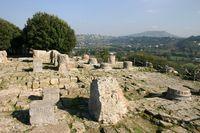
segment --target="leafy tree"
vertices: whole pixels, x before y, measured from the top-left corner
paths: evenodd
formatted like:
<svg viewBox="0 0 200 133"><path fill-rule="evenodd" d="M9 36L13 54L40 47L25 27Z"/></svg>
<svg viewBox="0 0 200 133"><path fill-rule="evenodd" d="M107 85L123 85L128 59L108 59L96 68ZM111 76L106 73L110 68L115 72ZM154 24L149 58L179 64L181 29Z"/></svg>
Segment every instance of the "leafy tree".
<svg viewBox="0 0 200 133"><path fill-rule="evenodd" d="M98 49L100 50L95 51L95 56L98 60L100 62L107 62L108 61L109 53L108 49L104 48L102 49Z"/></svg>
<svg viewBox="0 0 200 133"><path fill-rule="evenodd" d="M23 30L23 36L26 43L26 46L29 50L30 48L37 49L46 50L50 50L54 49L59 51L62 53L68 53L75 47L76 43L76 39L74 31L66 22L60 19L56 16L45 13L39 12L40 13L36 13L31 19L29 18L25 27Z"/></svg>
<svg viewBox="0 0 200 133"><path fill-rule="evenodd" d="M13 53L15 52L17 48L21 47L21 31L18 27L11 23L5 20L0 18L0 50L8 50L8 48L10 52Z"/></svg>

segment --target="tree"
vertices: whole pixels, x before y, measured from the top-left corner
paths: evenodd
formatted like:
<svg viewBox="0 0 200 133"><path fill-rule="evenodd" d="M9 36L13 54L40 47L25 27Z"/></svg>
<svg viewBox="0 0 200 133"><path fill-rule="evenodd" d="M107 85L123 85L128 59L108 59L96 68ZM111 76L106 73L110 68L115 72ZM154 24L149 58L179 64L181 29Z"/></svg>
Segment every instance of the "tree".
<svg viewBox="0 0 200 133"><path fill-rule="evenodd" d="M94 54L96 58L97 58L99 62L107 62L108 61L109 53L108 49L104 48L102 49L97 49L99 50L95 51L95 54Z"/></svg>
<svg viewBox="0 0 200 133"><path fill-rule="evenodd" d="M5 20L0 18L0 50L6 50L10 49L9 50L12 54L16 49L13 48L17 48L21 46L21 31L18 27L11 23Z"/></svg>
<svg viewBox="0 0 200 133"><path fill-rule="evenodd" d="M45 13L39 12L40 13L36 13L31 19L29 18L25 27L23 30L23 36L26 43L26 46L29 50L30 48L37 49L46 50L50 50L54 49L59 51L62 53L68 53L75 47L76 43L76 39L74 31L66 22L60 19L56 16Z"/></svg>

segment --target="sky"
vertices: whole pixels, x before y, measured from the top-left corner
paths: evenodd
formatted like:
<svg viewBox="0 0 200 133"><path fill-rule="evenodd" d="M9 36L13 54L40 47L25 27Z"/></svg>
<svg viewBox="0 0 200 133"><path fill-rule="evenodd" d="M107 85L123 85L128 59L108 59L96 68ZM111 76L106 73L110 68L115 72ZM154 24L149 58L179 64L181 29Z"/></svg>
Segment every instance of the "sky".
<svg viewBox="0 0 200 133"><path fill-rule="evenodd" d="M56 15L60 18L64 20L75 30L76 34L97 34L117 36L124 35L132 34L145 31L156 31L160 30L169 32L176 35L183 37L187 37L193 35L200 35L200 0L1 0L0 9L0 17L9 21L13 23L22 29L26 23L27 19L32 17L35 13L40 11L45 12Z"/></svg>

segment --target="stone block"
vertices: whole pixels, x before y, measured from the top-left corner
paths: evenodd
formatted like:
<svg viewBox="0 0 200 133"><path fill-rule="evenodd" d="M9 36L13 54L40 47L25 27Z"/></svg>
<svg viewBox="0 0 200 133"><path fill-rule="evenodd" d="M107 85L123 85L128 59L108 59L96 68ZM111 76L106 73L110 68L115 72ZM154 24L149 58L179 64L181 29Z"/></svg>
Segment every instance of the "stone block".
<svg viewBox="0 0 200 133"><path fill-rule="evenodd" d="M55 111L55 106L53 106L46 101L41 100L37 100L32 102L31 101L29 113L30 117L30 121L31 125L35 125L52 124L56 124L58 122L56 118Z"/></svg>
<svg viewBox="0 0 200 133"><path fill-rule="evenodd" d="M47 88L43 89L43 101L48 101L48 103L52 103L50 104L54 105L59 101L60 97L60 90L55 88Z"/></svg>
<svg viewBox="0 0 200 133"><path fill-rule="evenodd" d="M36 89L39 88L39 81L35 80L32 82L32 89Z"/></svg>
<svg viewBox="0 0 200 133"><path fill-rule="evenodd" d="M50 79L40 79L40 88L44 88L49 86L50 84Z"/></svg>
<svg viewBox="0 0 200 133"><path fill-rule="evenodd" d="M126 114L127 110L127 102L123 95L123 93L116 79L115 79L111 77L103 77L95 79L94 79L91 84L90 91L89 108L89 111L92 117L96 120L104 124L115 124Z"/></svg>
<svg viewBox="0 0 200 133"><path fill-rule="evenodd" d="M33 72L42 72L43 68L41 67L43 67L42 60L38 59L39 58L34 58L33 61Z"/></svg>
<svg viewBox="0 0 200 133"><path fill-rule="evenodd" d="M59 81L58 82L58 78L51 78L50 82L52 86L53 85L58 85Z"/></svg>

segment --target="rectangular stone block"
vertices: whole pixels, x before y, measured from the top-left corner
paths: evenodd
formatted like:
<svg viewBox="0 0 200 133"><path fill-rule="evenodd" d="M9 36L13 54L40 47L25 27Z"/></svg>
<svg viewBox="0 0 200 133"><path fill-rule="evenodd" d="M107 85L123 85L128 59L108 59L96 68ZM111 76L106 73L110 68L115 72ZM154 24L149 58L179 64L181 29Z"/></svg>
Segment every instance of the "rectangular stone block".
<svg viewBox="0 0 200 133"><path fill-rule="evenodd" d="M33 72L42 72L42 69L43 65L41 60L39 59L33 59Z"/></svg>
<svg viewBox="0 0 200 133"><path fill-rule="evenodd" d="M43 89L43 99L44 101L48 101L48 103L51 103L49 104L54 105L59 101L60 97L60 90L55 88L50 88L52 89L48 88L44 88L46 89Z"/></svg>
<svg viewBox="0 0 200 133"><path fill-rule="evenodd" d="M30 121L31 125L35 125L52 124L56 124L57 122L57 120L55 114L55 106L52 106L52 105L47 102L49 101L36 100L38 101L35 101L31 102L30 107L29 113L30 117Z"/></svg>
<svg viewBox="0 0 200 133"><path fill-rule="evenodd" d="M40 82L40 88L44 88L49 86L50 82L50 79L41 79Z"/></svg>

